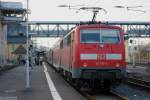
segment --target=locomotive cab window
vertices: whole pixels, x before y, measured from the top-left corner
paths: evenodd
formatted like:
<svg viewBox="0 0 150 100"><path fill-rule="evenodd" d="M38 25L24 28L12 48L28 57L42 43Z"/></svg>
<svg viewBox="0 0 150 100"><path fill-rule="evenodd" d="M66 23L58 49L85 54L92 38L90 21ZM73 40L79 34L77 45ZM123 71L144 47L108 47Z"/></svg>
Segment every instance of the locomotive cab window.
<svg viewBox="0 0 150 100"><path fill-rule="evenodd" d="M120 41L120 39L119 30L109 29L107 30L101 30L101 39L102 43L110 43L114 44L115 43L119 43Z"/></svg>
<svg viewBox="0 0 150 100"><path fill-rule="evenodd" d="M90 29L92 30L88 29L90 30L81 30L80 35L81 33L80 38L80 42L83 43L109 43L113 44L121 42L120 41L120 34L119 36L120 31L116 29L106 29L96 30Z"/></svg>
<svg viewBox="0 0 150 100"><path fill-rule="evenodd" d="M80 39L81 43L99 43L100 41L100 37L99 30L81 30L81 34L80 37L81 35Z"/></svg>

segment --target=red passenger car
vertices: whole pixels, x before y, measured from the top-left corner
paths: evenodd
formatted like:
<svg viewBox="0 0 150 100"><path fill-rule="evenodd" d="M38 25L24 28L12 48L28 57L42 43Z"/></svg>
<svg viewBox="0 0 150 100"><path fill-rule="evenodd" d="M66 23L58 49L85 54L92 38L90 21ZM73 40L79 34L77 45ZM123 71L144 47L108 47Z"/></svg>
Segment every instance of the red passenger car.
<svg viewBox="0 0 150 100"><path fill-rule="evenodd" d="M126 73L125 51L125 49L123 36L123 32L121 28L117 26L113 26L100 24L88 24L86 25L81 25L77 26L72 30L55 45L51 51L50 56L50 60L49 62L54 65L57 69L59 71L69 79L79 86L82 87L86 86L88 87L95 88L100 87L105 88L109 88L110 86L115 84L119 82L123 79Z"/></svg>

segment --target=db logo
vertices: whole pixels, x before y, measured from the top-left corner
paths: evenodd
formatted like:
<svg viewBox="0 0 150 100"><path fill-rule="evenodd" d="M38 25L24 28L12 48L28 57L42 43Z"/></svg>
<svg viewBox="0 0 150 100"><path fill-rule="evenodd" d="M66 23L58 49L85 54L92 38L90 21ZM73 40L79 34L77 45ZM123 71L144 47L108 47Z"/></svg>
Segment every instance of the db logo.
<svg viewBox="0 0 150 100"><path fill-rule="evenodd" d="M99 54L98 57L98 59L102 59L100 60L105 59L106 59L106 54Z"/></svg>

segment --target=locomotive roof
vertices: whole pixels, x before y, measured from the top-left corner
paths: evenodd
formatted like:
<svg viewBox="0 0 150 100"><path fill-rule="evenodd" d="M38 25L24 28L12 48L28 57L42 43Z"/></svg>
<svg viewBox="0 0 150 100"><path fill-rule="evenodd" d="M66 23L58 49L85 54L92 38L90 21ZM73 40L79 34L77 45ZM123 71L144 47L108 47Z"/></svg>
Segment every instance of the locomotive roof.
<svg viewBox="0 0 150 100"><path fill-rule="evenodd" d="M83 24L85 25L80 25L75 28L100 28L98 27L105 28L114 28L121 29L121 27L112 25L104 24Z"/></svg>
<svg viewBox="0 0 150 100"><path fill-rule="evenodd" d="M83 23L85 24L80 24L74 27L63 37L58 40L52 48L54 48L60 46L60 43L63 39L64 38L70 34L68 33L70 33L74 30L84 28L100 28L98 27L105 28L110 28L121 29L121 27L107 24L95 23L89 23L91 24L85 23L87 24Z"/></svg>

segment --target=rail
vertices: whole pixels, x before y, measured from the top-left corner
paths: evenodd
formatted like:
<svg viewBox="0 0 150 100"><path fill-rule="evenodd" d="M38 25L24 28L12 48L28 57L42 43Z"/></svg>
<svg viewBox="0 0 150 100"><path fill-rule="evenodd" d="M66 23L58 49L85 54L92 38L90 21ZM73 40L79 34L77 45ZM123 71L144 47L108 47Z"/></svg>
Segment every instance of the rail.
<svg viewBox="0 0 150 100"><path fill-rule="evenodd" d="M140 80L142 79L129 78L129 76L125 82L126 82L126 83L134 85L145 88L146 89L150 90L150 81Z"/></svg>
<svg viewBox="0 0 150 100"><path fill-rule="evenodd" d="M111 90L110 93L116 97L119 99L117 100L130 100L128 98L118 93L114 90Z"/></svg>
<svg viewBox="0 0 150 100"><path fill-rule="evenodd" d="M108 95L112 95L113 96L118 100L129 100L127 97L122 95L118 93L114 90L111 90L111 91L106 94ZM101 95L99 94L101 93L97 94L91 94L84 92L83 93L81 92L82 95L86 98L88 99L86 100L97 100L97 96Z"/></svg>

